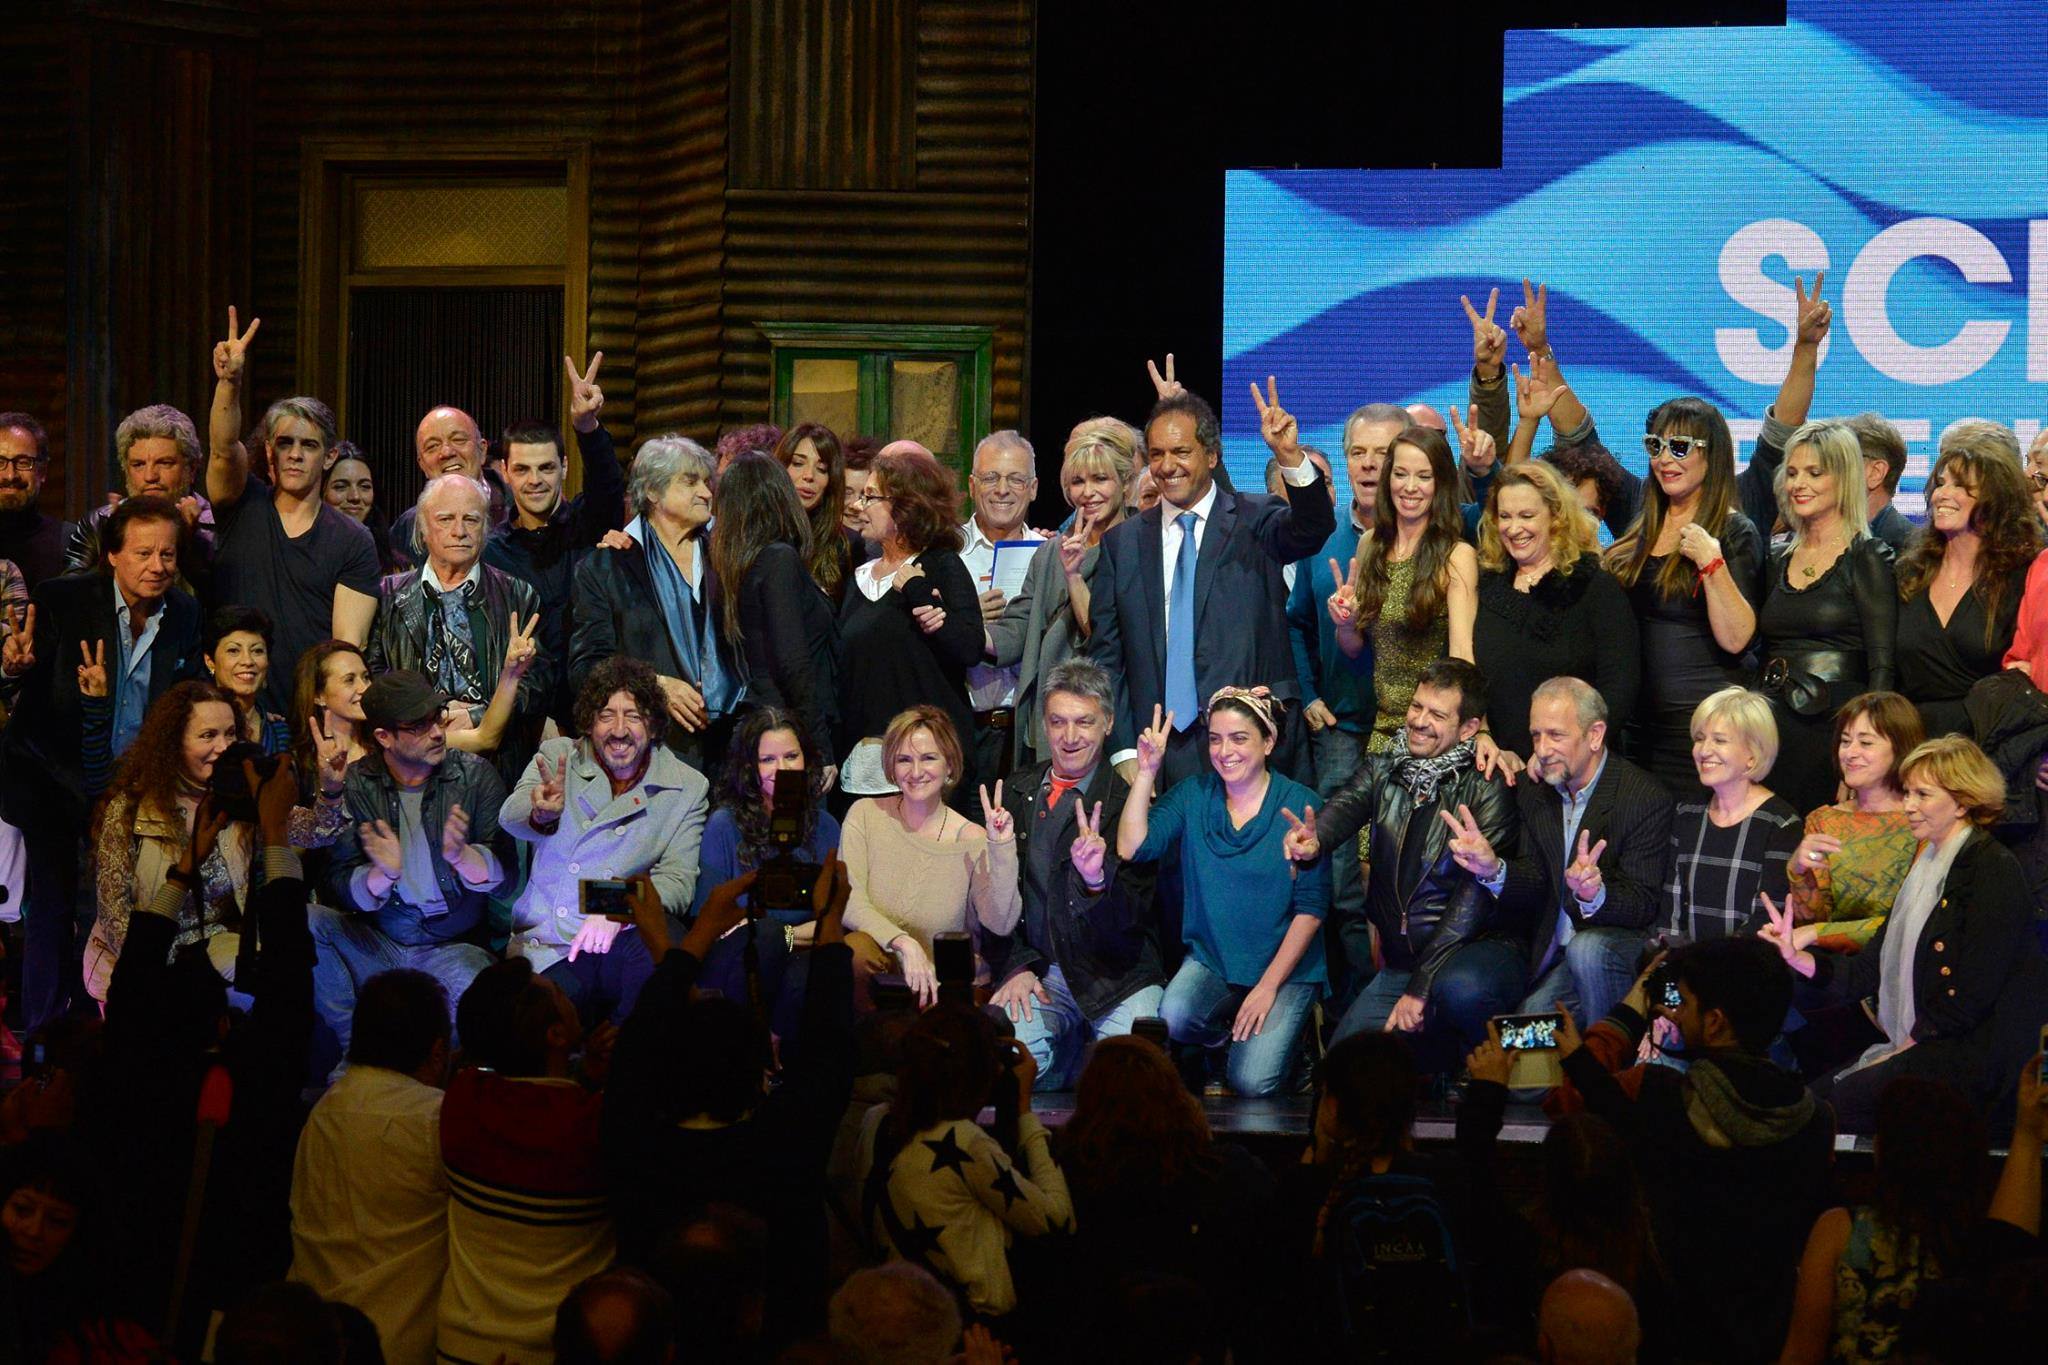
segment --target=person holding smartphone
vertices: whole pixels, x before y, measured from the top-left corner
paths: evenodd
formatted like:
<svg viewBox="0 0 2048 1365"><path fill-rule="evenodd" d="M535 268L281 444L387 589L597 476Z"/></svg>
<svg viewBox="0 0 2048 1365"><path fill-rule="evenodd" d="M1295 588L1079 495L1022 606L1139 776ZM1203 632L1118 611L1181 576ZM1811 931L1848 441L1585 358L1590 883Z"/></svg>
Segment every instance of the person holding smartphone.
<svg viewBox="0 0 2048 1365"><path fill-rule="evenodd" d="M515 838L536 845L531 875L514 912L508 956L525 957L574 1002L585 1025L626 1019L654 965L637 931L606 914L586 913L584 883L648 875L671 915L680 915L690 906L698 875L698 850L706 819L708 783L661 741L668 721L665 695L653 667L622 655L599 663L586 676L574 702L574 722L583 739L559 738L545 742L498 813L500 827Z"/></svg>

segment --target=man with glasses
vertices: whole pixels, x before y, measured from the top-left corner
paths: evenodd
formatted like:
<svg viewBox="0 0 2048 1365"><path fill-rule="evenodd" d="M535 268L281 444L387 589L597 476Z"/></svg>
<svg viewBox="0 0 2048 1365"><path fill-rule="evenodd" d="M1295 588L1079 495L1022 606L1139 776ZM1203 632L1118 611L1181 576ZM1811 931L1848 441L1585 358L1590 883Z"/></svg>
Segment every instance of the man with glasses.
<svg viewBox="0 0 2048 1365"><path fill-rule="evenodd" d="M1017 431L1003 429L984 438L975 450L970 481L973 515L962 527L964 545L959 558L976 580L985 627L1002 616L1007 598L992 582L997 543L1008 540L1041 541L1045 537L1025 524L1038 487L1033 447ZM1013 751L1014 701L1021 666L999 667L986 660L966 673L974 713L977 772L990 782L1009 773Z"/></svg>
<svg viewBox="0 0 2048 1365"><path fill-rule="evenodd" d="M64 544L70 529L66 522L44 515L38 504L48 468L47 432L33 416L22 412L0 413L0 559L13 563L21 572L29 589L64 571Z"/></svg>
<svg viewBox="0 0 2048 1365"><path fill-rule="evenodd" d="M448 747L442 711L450 698L420 673L404 670L384 674L369 686L361 702L374 753L350 766L341 797L349 818L333 849L325 899L342 910L308 905L317 958L314 974L315 1005L346 1053L358 986L374 975L400 967L423 971L441 981L452 1003L492 958L483 946L488 894L504 880L507 846L497 823L507 791L492 766L482 758Z"/></svg>

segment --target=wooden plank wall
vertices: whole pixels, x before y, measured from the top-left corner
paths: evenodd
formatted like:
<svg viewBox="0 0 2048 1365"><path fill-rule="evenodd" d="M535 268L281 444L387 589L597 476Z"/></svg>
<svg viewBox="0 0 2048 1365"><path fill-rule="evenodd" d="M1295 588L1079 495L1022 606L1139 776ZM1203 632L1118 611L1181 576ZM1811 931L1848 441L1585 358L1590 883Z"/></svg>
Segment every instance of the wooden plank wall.
<svg viewBox="0 0 2048 1365"><path fill-rule="evenodd" d="M0 138L0 170L15 197L0 221L0 400L36 411L68 456L73 511L104 487L113 421L142 401L176 401L202 419L211 380L206 356L229 301L264 320L252 372L252 406L299 387L300 151L307 138L399 143L549 136L590 142L590 345L606 352L607 420L622 439L675 428L709 442L722 428L766 417L770 376L758 321L968 322L996 327L995 422L1020 420L1027 316L1032 0L174 0L68 3L0 34L17 101L66 112L61 134Z"/></svg>

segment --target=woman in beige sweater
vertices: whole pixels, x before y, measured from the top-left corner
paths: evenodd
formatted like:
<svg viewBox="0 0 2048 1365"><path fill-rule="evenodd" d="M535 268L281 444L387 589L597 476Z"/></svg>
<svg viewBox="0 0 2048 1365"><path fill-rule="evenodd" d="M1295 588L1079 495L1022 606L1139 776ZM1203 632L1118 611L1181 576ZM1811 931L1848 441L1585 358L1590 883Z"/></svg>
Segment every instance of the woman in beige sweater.
<svg viewBox="0 0 2048 1365"><path fill-rule="evenodd" d="M986 827L974 824L945 805L965 766L960 738L944 711L922 704L896 715L883 735L883 768L898 789L895 795L857 800L842 823L841 852L852 887L844 923L862 978L886 968L890 953L922 1006L938 998L931 943L936 933L957 932L1007 934L1016 927L1021 911L1014 823L1002 802L1001 784L980 791Z"/></svg>

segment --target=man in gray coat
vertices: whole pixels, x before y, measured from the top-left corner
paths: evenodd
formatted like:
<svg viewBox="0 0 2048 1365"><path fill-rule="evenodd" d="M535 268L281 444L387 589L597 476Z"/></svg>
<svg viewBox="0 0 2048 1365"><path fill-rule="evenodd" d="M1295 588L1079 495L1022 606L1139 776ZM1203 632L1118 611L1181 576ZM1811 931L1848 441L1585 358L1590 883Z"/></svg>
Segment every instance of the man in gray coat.
<svg viewBox="0 0 2048 1365"><path fill-rule="evenodd" d="M531 876L514 912L508 956L524 956L575 1003L587 1028L604 1019L623 1023L655 965L635 928L618 918L583 913L581 882L648 876L670 915L679 915L692 903L708 803L708 781L660 741L669 719L665 697L653 668L638 660L618 655L593 667L574 700L573 723L584 739L551 739L541 747L499 812L499 824L509 835L535 845Z"/></svg>

